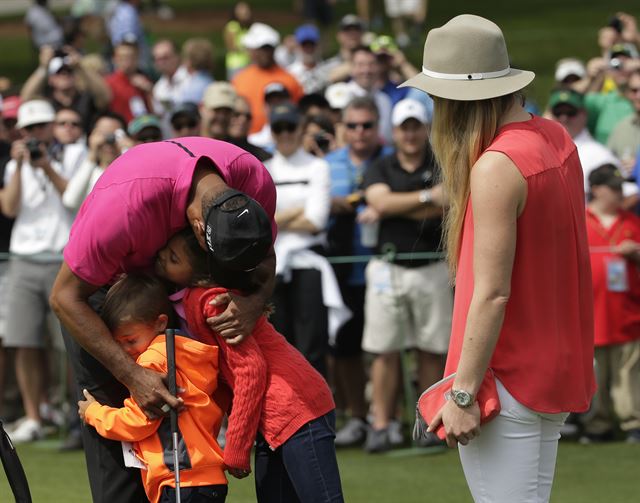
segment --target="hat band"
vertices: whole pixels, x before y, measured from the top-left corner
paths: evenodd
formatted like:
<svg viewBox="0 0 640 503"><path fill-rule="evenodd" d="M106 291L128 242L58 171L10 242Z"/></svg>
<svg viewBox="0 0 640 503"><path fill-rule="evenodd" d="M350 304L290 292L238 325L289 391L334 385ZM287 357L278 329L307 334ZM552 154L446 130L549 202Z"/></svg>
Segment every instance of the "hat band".
<svg viewBox="0 0 640 503"><path fill-rule="evenodd" d="M446 80L479 80L497 78L507 75L512 70L509 66L506 69L492 72L478 73L469 73L457 74L436 72L428 69L423 66L422 69L422 73L431 78Z"/></svg>

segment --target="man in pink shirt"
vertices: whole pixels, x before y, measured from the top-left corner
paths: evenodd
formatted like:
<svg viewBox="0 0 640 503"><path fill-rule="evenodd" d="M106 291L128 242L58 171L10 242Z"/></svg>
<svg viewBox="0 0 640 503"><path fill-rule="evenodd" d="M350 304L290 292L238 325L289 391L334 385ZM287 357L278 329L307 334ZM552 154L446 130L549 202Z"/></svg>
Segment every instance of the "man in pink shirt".
<svg viewBox="0 0 640 503"><path fill-rule="evenodd" d="M130 393L150 418L165 415L171 407L178 408L181 402L169 394L163 382L163 376L138 366L116 343L94 309L99 307L101 287L111 284L122 273L151 269L157 252L175 232L189 225L205 248L205 217L216 195L230 188L240 190L258 201L271 219L274 238L275 187L269 173L258 160L243 150L225 142L199 137L186 138L139 145L122 155L109 166L81 207L71 231L69 242L64 251L64 261L53 288L50 302L65 329L65 341L80 389L86 388L103 403L118 407ZM83 428L83 439L94 502L130 502L145 501L138 471L124 468L120 444L100 438L93 429ZM229 302L227 309L220 315L209 320L210 326L232 343L238 342L251 332L273 290L276 257L272 250L259 266L264 278L262 288L252 295L221 298L219 303Z"/></svg>

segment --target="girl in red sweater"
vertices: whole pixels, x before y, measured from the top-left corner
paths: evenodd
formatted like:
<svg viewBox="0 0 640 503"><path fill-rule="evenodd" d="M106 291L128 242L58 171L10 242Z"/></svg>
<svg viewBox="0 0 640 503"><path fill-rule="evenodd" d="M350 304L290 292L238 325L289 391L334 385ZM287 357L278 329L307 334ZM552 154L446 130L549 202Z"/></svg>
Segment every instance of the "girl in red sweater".
<svg viewBox="0 0 640 503"><path fill-rule="evenodd" d="M228 290L217 285L240 287L244 291L251 291L251 273L237 273L224 279L217 274L213 281L209 278L207 257L190 230L186 229L172 237L157 256L156 273L184 289L171 297L181 303L175 309L187 322L190 332L202 342L219 346L220 372L234 393L226 437L224 461L232 476L243 477L250 473L250 451L256 437L255 472L257 502L342 502L343 498L334 444L335 430L335 407L331 393L324 379L284 337L274 329L264 315L259 319L250 337L237 345L230 345L207 325L206 320L222 312L225 306L212 305L211 300Z"/></svg>

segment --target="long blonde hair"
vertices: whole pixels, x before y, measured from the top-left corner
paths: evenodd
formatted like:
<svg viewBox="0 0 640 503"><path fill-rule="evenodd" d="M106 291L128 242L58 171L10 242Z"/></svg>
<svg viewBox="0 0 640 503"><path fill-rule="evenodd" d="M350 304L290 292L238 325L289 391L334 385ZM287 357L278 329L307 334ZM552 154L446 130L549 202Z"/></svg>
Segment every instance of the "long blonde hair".
<svg viewBox="0 0 640 503"><path fill-rule="evenodd" d="M460 101L434 97L434 116L431 133L431 141L434 153L441 169L443 185L449 201L449 207L445 217L443 229L443 240L451 277L455 277L459 255L465 211L470 192L470 173L472 167L496 135L500 119L513 103L517 93L480 101Z"/></svg>

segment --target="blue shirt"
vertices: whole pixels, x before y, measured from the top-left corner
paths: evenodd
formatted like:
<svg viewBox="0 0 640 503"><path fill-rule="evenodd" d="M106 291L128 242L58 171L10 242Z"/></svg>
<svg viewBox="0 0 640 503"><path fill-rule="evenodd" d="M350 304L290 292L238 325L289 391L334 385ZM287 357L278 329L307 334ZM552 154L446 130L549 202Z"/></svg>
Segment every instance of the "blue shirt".
<svg viewBox="0 0 640 503"><path fill-rule="evenodd" d="M409 87L399 88L397 87L397 83L392 82L391 80L387 80L387 81L380 91L388 95L391 100L393 107L400 101L406 97L409 92Z"/></svg>
<svg viewBox="0 0 640 503"><path fill-rule="evenodd" d="M344 147L331 152L324 157L329 164L331 181L331 197L344 197L361 189L364 172L371 163L380 157L388 155L394 152L393 148L385 145L380 147L370 159L357 166L351 160L349 153L349 147ZM357 255L366 255L374 253L372 249L362 246L360 238L361 232L360 225L356 223L354 227L354 234L352 240L352 254ZM365 272L366 263L355 263L352 267L351 274L348 280L349 285L365 285ZM362 211L366 205L361 205L355 210L358 212ZM330 219L329 228L333 225L335 219Z"/></svg>

